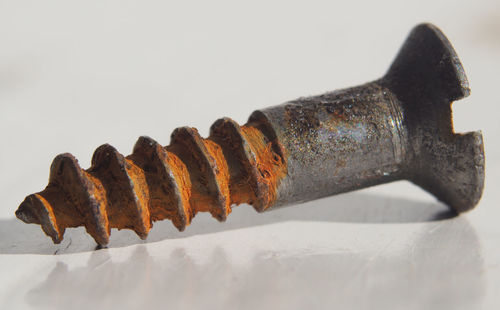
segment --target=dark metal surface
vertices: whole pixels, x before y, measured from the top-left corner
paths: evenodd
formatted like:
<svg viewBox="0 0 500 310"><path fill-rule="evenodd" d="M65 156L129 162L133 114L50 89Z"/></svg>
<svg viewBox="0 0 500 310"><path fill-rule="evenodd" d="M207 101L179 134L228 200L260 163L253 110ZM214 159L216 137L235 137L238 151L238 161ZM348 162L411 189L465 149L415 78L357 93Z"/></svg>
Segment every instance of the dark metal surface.
<svg viewBox="0 0 500 310"><path fill-rule="evenodd" d="M480 198L484 180L484 158L481 132L462 134L453 134L451 108L452 101L468 96L470 92L463 68L452 46L439 29L427 23L416 27L407 39L387 74L381 79L361 86L340 90L314 97L302 98L277 106L254 112L250 119L264 119L271 124L287 156L288 172L278 188L277 206L292 204L401 179L408 179L431 193L457 212L465 211L474 207Z"/></svg>
<svg viewBox="0 0 500 310"><path fill-rule="evenodd" d="M154 221L170 219L179 230L183 230L198 212L210 212L214 218L223 222L231 211L231 206L246 203L253 205L258 212L401 179L408 179L433 194L458 213L474 208L481 196L484 180L484 160L482 136L480 132L454 134L452 126L451 102L469 95L468 83L458 57L445 36L434 25L422 24L413 30L386 75L379 80L356 87L296 100L254 112L243 127L226 117L213 123L209 138L202 138L194 128L184 127L173 131L170 145L163 147L151 138L141 137L134 148L133 154L125 157L108 144L96 149L90 169L82 170L71 154L60 154L53 162L48 186L43 191L28 196L16 212L16 216L27 223L37 223L57 243L61 242L66 228L84 226L99 245L108 244L111 228L132 229L142 238L146 238Z"/></svg>
<svg viewBox="0 0 500 310"><path fill-rule="evenodd" d="M309 98L303 98L254 113L251 118L265 118L274 128L280 142L285 150L288 172L278 188L278 198L275 205L288 205L344 192L401 178L406 157L408 140L400 104L390 90L377 83L371 83L365 85Z"/></svg>

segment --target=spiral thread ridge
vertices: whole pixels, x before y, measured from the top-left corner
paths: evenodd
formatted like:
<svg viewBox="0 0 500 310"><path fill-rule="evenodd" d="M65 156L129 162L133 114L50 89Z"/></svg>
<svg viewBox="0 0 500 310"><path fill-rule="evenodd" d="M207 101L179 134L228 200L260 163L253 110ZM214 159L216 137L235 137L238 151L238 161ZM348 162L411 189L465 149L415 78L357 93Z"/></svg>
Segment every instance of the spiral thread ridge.
<svg viewBox="0 0 500 310"><path fill-rule="evenodd" d="M244 203L251 204L259 212L266 210L276 198L276 189L279 182L286 174L286 159L273 131L264 118L251 117L248 123L241 127L234 121L228 118L219 119L211 126L209 138L202 138L195 128L185 127L178 128L172 133L170 144L164 147L151 138L143 136L138 139L131 155L125 157L112 146L105 144L97 148L93 155L90 169L83 170L76 159L69 153L58 155L51 164L49 183L43 191L27 196L16 212L16 216L25 222L40 224L44 232L56 243L61 243L66 228L83 226L99 245L108 245L111 228L134 230L141 239L146 239L154 221L170 219L176 228L182 232L198 212L208 212L219 221L225 221L233 205Z"/></svg>

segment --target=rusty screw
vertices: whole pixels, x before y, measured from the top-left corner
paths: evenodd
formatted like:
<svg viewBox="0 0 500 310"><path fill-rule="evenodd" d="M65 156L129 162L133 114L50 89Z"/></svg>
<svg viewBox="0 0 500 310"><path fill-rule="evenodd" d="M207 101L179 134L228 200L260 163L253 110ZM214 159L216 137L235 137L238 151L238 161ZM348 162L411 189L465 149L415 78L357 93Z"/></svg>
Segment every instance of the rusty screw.
<svg viewBox="0 0 500 310"><path fill-rule="evenodd" d="M207 212L220 221L225 220L233 204L250 203L258 212L406 178L431 193L458 213L474 208L481 196L484 180L484 157L481 131L455 135L452 128L451 103L469 95L468 83L462 66L451 44L439 29L429 24L422 24L413 29L384 78L360 86L296 100L254 112L243 127L228 118L220 119L213 124L208 138L202 139L195 128L183 127L173 131L170 145L163 147L149 137L139 137L131 155L124 157L112 146L105 144L95 151L90 169L82 170L71 153L56 156L51 166L48 186L41 192L27 196L16 212L17 217L27 223L37 223L55 243L61 242L65 228L83 226L100 246L108 243L111 228L131 229L145 239L154 221L169 219L182 232L198 212Z"/></svg>

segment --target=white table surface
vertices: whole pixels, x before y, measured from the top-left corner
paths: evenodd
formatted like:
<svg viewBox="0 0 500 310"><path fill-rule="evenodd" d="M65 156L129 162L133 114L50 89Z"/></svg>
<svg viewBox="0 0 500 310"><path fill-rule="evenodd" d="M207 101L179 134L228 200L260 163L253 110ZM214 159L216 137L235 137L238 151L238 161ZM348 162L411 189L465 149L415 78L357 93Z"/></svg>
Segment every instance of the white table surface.
<svg viewBox="0 0 500 310"><path fill-rule="evenodd" d="M0 195L0 309L14 309L198 309L500 309L500 166L499 126L500 85L500 1L373 1L366 3L355 1L253 1L243 4L230 1L26 1L0 1ZM141 241L130 231L112 231L110 248L96 251L94 241L80 229L68 230L61 245L53 245L37 225L26 225L12 216L25 195L44 189L51 160L59 153L72 152L84 168L88 167L93 150L102 143L110 143L127 155L139 135L148 135L168 145L170 132L178 126L191 125L205 136L211 123L221 116L229 116L241 123L255 109L376 79L385 72L410 29L419 22L432 21L446 33L458 52L470 80L473 95L453 105L455 131L483 130L486 155L486 186L482 200L475 210L455 218L449 214L445 206L411 183L399 182L260 214L247 205L236 207L225 223L219 223L206 214L199 214L185 232L179 234L169 221L156 222L147 241Z"/></svg>

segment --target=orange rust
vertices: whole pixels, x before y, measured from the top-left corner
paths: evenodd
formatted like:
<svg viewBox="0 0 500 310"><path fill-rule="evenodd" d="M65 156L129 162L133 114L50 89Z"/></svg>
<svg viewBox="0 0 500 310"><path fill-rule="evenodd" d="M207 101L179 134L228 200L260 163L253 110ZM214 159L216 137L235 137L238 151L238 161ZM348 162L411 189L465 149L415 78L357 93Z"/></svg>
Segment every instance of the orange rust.
<svg viewBox="0 0 500 310"><path fill-rule="evenodd" d="M104 228L105 226L108 233L109 235L111 226L110 227L107 215L107 210L106 208L107 204L106 193L103 186L99 179L96 178L84 170L83 172L86 177L90 179L90 180L93 184L94 188L95 189L93 194L94 194L95 199L100 202L100 212L103 216L104 224Z"/></svg>
<svg viewBox="0 0 500 310"><path fill-rule="evenodd" d="M194 215L191 208L190 203L192 192L191 193L192 186L189 172L186 166L183 162L178 156L173 153L168 151L168 146L166 149L168 154L167 158L167 162L176 181L180 191L180 194L184 211L187 217L185 220L187 225L189 225ZM176 218L173 220L175 225L175 220L181 220Z"/></svg>
<svg viewBox="0 0 500 310"><path fill-rule="evenodd" d="M128 217L126 212L123 212L123 209L119 208L108 201L106 194L106 190L101 181L98 177L94 176L93 173L89 173L92 169L88 169L85 173L88 178L92 181L96 190L95 191L99 197L97 200L101 202L101 206L107 207L105 211L106 217L108 222L106 226L108 227L108 234L110 233L110 229L113 228L121 229L125 228L134 229L130 225ZM71 225L66 227L72 227Z"/></svg>
<svg viewBox="0 0 500 310"><path fill-rule="evenodd" d="M192 193L190 201L190 211L192 219L199 212L210 212L213 207L212 204L213 204L213 200L211 196L207 193L206 193L201 190L199 185L192 187Z"/></svg>
<svg viewBox="0 0 500 310"><path fill-rule="evenodd" d="M255 162L252 157L249 158L245 156L244 149L249 148L238 141L232 141L230 137L236 133L227 130L227 128L219 128L219 130L212 133L209 139L214 142L214 144L219 145L222 152L221 156L216 156L222 160L227 168L229 193L230 200L229 205L239 205L243 203L253 204L257 200L256 193L252 188L252 177L249 172L249 167L255 167ZM222 119L217 122L223 123L227 121L226 120Z"/></svg>
<svg viewBox="0 0 500 310"><path fill-rule="evenodd" d="M135 194L137 199L139 216L139 221L144 227L135 227L141 237L142 238L146 238L148 233L152 226L150 216L150 212L148 207L149 203L149 188L147 184L145 176L144 171L134 164L130 159L126 159L126 166L127 172L130 177L132 181L133 190Z"/></svg>
<svg viewBox="0 0 500 310"><path fill-rule="evenodd" d="M245 203L252 205L255 200L256 200L256 196L254 192L250 189L248 184L249 182L247 176L247 181L243 180L240 182L236 183L232 183L231 190L231 204L238 205Z"/></svg>
<svg viewBox="0 0 500 310"><path fill-rule="evenodd" d="M264 210L273 204L276 198L276 190L281 179L286 175L287 171L286 161L278 154L273 150L277 141L269 141L262 131L251 125L248 124L241 127L242 133L249 143L256 157L257 167L261 176L261 181L267 185L267 194L264 198L264 204L262 208Z"/></svg>
<svg viewBox="0 0 500 310"><path fill-rule="evenodd" d="M227 162L222 151L222 147L209 138L202 140L210 154L215 160L216 165L214 170L217 183L218 183L222 196L226 198L224 208L224 217L231 213L231 205L229 185L230 179L230 175Z"/></svg>
<svg viewBox="0 0 500 310"><path fill-rule="evenodd" d="M52 226L57 233L57 234L62 235L64 231L64 227L62 231L61 230L57 224L56 216L55 215L52 207L48 201L42 196L39 194L34 194L35 198L39 200L47 214L48 219L52 225Z"/></svg>
<svg viewBox="0 0 500 310"><path fill-rule="evenodd" d="M178 145L170 145L167 149L171 155L175 156L182 164L185 169L185 171L179 176L185 179L185 181L189 181L189 199L186 205L186 211L189 217L189 221L185 225L189 225L192 219L199 212L208 212L211 210L212 198L206 190L204 184L203 185L201 175L206 171L200 171L200 169L195 169L201 159L196 157L193 150L189 148L185 149ZM184 196L187 193L183 193Z"/></svg>
<svg viewBox="0 0 500 310"><path fill-rule="evenodd" d="M71 216L72 212L64 212L68 211L60 207L65 206L65 201L64 197L59 194L54 188L55 187L49 185L42 191L32 195L41 202L46 213L48 214L52 213L54 216L54 220L52 220L54 230L61 234L64 233L65 227L77 227L83 224L80 220L81 219Z"/></svg>
<svg viewBox="0 0 500 310"><path fill-rule="evenodd" d="M232 138L226 138L222 135L201 139L195 129L183 129L192 136L177 136L177 142L162 148L152 140L142 139L132 155L124 157L108 144L97 149L91 168L82 170L72 155L64 154L54 163L49 184L44 191L26 198L24 207L31 209L38 219L31 217L26 221L40 224L47 235L51 236L54 242L60 243L66 227L86 226L87 231L100 244L107 244L111 228L134 230L141 238L145 238L152 226L153 221L170 219L181 232L198 212L209 212L221 222L231 211L231 204L251 203L259 212L267 209L276 200L276 188L287 172L286 160L282 158L278 141L272 141L258 124L247 124L240 127L235 124L232 130ZM192 139L185 144L184 138ZM237 135L234 128L240 128Z"/></svg>

